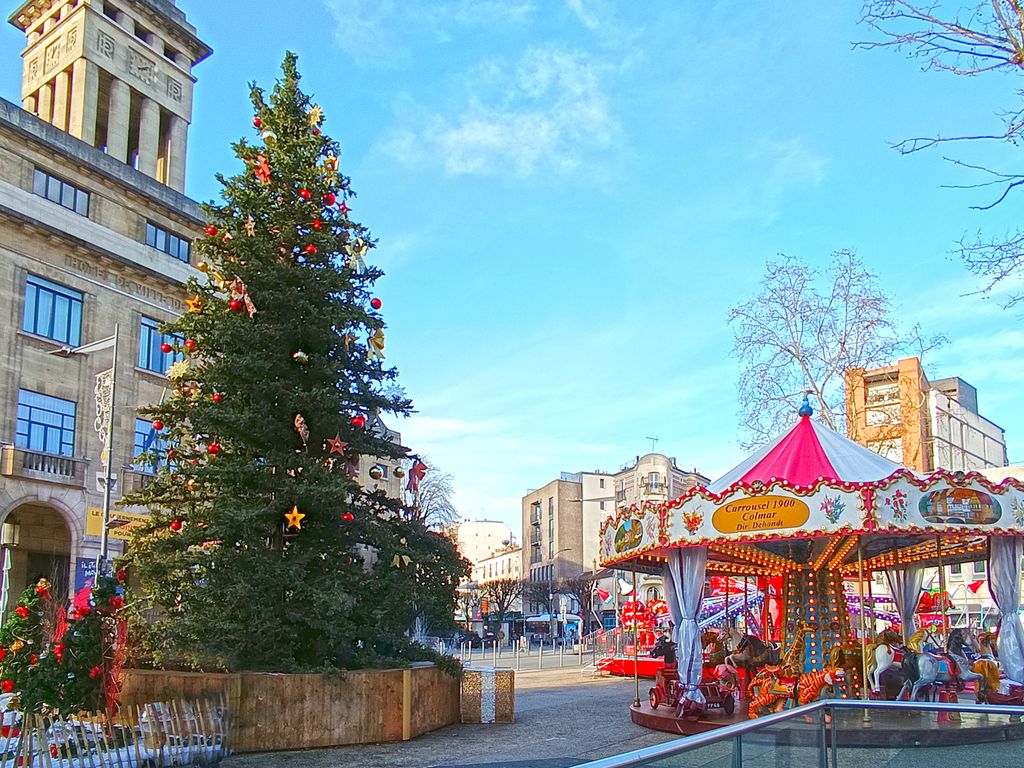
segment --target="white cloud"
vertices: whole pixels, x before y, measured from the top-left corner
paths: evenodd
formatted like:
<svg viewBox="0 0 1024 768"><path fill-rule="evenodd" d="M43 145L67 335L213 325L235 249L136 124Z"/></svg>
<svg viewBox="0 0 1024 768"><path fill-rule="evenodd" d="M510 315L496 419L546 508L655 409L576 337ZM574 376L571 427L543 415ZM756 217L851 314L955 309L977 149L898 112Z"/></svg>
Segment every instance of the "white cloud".
<svg viewBox="0 0 1024 768"><path fill-rule="evenodd" d="M323 0L335 24L334 39L339 48L360 67L383 69L403 69L413 64L415 46L422 42L446 43L451 41L460 29L522 24L535 10L533 3L526 0L455 0L431 4L416 4L391 0Z"/></svg>
<svg viewBox="0 0 1024 768"><path fill-rule="evenodd" d="M588 8L583 0L566 0L567 6L579 20L582 25L591 31L596 30L602 25L596 15Z"/></svg>
<svg viewBox="0 0 1024 768"><path fill-rule="evenodd" d="M513 67L492 61L480 66L467 83L469 102L454 118L435 113L420 128L403 127L386 138L380 146L394 158L409 165L437 159L449 175L509 174L526 178L540 171L562 175L579 169L591 153L609 147L619 129L602 86L602 66L583 53L552 47L535 47L527 50Z"/></svg>

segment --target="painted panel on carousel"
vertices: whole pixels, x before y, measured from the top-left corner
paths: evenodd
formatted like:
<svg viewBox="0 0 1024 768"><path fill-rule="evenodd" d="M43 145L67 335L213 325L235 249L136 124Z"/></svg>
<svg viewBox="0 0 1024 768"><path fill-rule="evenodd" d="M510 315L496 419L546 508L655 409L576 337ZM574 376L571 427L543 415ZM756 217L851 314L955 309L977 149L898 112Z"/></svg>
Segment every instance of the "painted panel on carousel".
<svg viewBox="0 0 1024 768"><path fill-rule="evenodd" d="M996 523L1002 515L1001 504L989 494L982 491L969 488L942 488L925 493L921 498L918 505L922 518L929 523L953 525L987 525Z"/></svg>
<svg viewBox="0 0 1024 768"><path fill-rule="evenodd" d="M605 559L618 557L653 544L657 542L657 536L658 516L654 511L635 512L614 524L608 526L605 531L602 543L603 555Z"/></svg>
<svg viewBox="0 0 1024 768"><path fill-rule="evenodd" d="M854 492L822 486L806 496L777 490L771 494L747 495L741 490L718 503L697 495L685 500L679 507L669 512L668 537L671 542L693 542L771 536L802 536L813 532L828 533L859 527L862 519L860 494Z"/></svg>

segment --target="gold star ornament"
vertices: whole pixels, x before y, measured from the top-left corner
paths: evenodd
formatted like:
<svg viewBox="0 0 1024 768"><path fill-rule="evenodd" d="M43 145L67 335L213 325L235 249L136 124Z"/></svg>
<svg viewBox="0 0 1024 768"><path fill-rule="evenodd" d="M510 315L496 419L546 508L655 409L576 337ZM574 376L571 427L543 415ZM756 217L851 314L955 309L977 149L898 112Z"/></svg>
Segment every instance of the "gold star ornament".
<svg viewBox="0 0 1024 768"><path fill-rule="evenodd" d="M288 529L292 529L301 530L301 522L306 515L298 511L297 506L293 506L290 512L286 513L285 517Z"/></svg>
<svg viewBox="0 0 1024 768"><path fill-rule="evenodd" d="M198 312L202 307L202 298L199 294L186 300L186 304L189 312Z"/></svg>

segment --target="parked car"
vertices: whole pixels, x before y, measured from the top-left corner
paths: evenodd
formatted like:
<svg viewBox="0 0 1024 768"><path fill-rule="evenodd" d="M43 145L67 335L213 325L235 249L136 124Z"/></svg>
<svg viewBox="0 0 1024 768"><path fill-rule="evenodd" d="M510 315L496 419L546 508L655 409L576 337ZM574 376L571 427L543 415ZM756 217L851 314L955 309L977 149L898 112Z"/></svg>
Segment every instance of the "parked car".
<svg viewBox="0 0 1024 768"><path fill-rule="evenodd" d="M458 629L451 635L450 642L456 648L464 644L468 644L474 647L482 647L485 641L477 633L462 629Z"/></svg>

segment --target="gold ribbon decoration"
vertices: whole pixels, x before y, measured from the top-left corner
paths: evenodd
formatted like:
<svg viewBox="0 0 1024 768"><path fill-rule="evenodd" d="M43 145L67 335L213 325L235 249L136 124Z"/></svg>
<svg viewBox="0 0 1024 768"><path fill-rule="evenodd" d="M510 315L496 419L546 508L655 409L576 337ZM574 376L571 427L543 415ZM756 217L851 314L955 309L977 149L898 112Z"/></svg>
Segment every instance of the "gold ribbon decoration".
<svg viewBox="0 0 1024 768"><path fill-rule="evenodd" d="M378 328L368 339L368 350L370 355L379 360L384 359L385 341L385 336L382 328Z"/></svg>
<svg viewBox="0 0 1024 768"><path fill-rule="evenodd" d="M307 445L310 435L307 423L301 413L295 415L294 425L297 433L298 433L303 442L304 447Z"/></svg>

